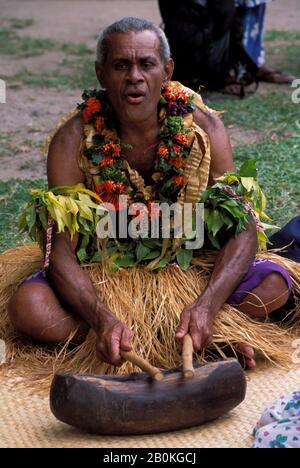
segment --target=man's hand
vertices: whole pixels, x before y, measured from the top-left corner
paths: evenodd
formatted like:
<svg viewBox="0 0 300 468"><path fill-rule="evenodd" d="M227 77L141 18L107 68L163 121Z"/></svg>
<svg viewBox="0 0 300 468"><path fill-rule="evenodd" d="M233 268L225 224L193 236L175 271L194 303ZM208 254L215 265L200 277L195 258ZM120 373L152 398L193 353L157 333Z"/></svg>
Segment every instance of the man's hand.
<svg viewBox="0 0 300 468"><path fill-rule="evenodd" d="M131 341L132 333L128 327L115 317L113 313L108 310L104 310L101 315L101 323L100 328L97 334L97 340L96 347L97 357L101 360L115 366L119 366L123 364L124 361L120 354L121 350L126 351L132 351Z"/></svg>
<svg viewBox="0 0 300 468"><path fill-rule="evenodd" d="M182 340L187 333L191 335L193 343L194 350L197 351L207 346L211 342L213 333L213 319L212 315L209 310L205 306L201 305L201 303L198 298L194 303L185 307L181 315L180 319L180 323L175 337Z"/></svg>

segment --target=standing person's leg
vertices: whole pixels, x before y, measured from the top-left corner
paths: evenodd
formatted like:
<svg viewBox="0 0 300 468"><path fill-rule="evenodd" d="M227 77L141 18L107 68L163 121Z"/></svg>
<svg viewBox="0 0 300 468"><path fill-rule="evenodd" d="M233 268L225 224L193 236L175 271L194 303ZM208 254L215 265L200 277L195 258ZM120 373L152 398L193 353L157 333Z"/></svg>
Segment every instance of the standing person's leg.
<svg viewBox="0 0 300 468"><path fill-rule="evenodd" d="M243 44L245 49L247 53L255 64L260 68L265 62L265 52L263 40L264 40L264 24L266 8L266 4L262 4L252 8L245 8L244 22L243 39Z"/></svg>
<svg viewBox="0 0 300 468"><path fill-rule="evenodd" d="M230 29L234 16L235 9L233 0L224 0L210 4L205 1L185 0L187 1L175 0L171 4L165 0L159 0L159 5L162 18L164 22L164 29L169 41L175 65L173 79L181 82L192 89L197 90L201 84L208 89L219 89L223 87L227 72L228 65Z"/></svg>
<svg viewBox="0 0 300 468"><path fill-rule="evenodd" d="M246 52L253 62L258 66L257 77L258 80L272 83L283 84L290 84L295 78L295 77L287 73L272 70L266 65L265 60L264 35L264 28L266 9L266 3L261 4L253 7L248 7L244 8L243 43Z"/></svg>

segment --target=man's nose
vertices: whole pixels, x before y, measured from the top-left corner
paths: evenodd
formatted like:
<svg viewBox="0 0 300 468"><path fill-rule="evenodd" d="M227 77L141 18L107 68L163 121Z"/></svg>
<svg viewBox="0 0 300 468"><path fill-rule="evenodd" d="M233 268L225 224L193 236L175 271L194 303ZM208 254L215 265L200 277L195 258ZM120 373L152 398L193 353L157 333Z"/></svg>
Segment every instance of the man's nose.
<svg viewBox="0 0 300 468"><path fill-rule="evenodd" d="M136 65L132 65L129 70L128 73L127 78L130 82L135 83L142 81L143 81L143 76L141 72L140 67Z"/></svg>

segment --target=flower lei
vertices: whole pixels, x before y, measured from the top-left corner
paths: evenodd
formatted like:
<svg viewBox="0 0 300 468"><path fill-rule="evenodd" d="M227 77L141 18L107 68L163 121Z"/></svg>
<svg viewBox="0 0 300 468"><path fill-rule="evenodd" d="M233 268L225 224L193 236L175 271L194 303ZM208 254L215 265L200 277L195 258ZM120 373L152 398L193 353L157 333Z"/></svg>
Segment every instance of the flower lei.
<svg viewBox="0 0 300 468"><path fill-rule="evenodd" d="M104 91L86 91L83 95L84 102L77 107L81 110L87 136L85 142L84 155L96 169L98 180L93 177L94 185L93 191L86 189L83 185L54 187L50 190L37 189L32 191L32 199L25 207L18 223L22 232L27 231L32 239L41 239L41 230L47 230L49 217L57 224L58 233L67 229L72 237L76 231L80 234L80 242L77 254L80 263L104 261L108 259L112 271L121 268L129 268L141 263L152 269L158 269L175 262L185 271L193 261L194 251L186 249L181 238L174 245L172 235L170 239L142 238L126 240L110 239L95 242L96 226L102 215L96 212L102 202L110 202L118 209L128 208L119 206L119 195L127 194L127 203L140 202L147 207L146 214L151 220L157 216L155 202L163 202L172 203L184 188L186 183L184 171L193 140L193 133L188 134L192 129L185 126L184 116L192 112L195 107L193 99L179 83L170 82L163 88L158 107L158 118L160 129L152 186L145 187L143 178L129 168L123 150L129 146L122 143L118 136L118 122ZM204 204L204 221L207 245L220 249L227 241L228 237L239 234L253 217L256 223L259 248L265 249L268 238L263 230L276 227L265 224L260 220L269 220L264 211L266 203L265 197L256 180L257 174L255 161L246 161L237 173L226 173L204 191L201 200ZM134 176L139 183L134 182Z"/></svg>
<svg viewBox="0 0 300 468"><path fill-rule="evenodd" d="M118 208L118 197L122 194L126 194L130 203L138 202L147 203L151 213L151 204L155 201L162 201L171 202L185 184L184 170L187 158L191 149L191 145L186 135L192 130L185 127L183 116L191 112L195 109L193 98L177 83L170 82L163 88L158 107L158 118L161 125L159 136L160 142L158 146L155 163L155 181L149 194L142 196L137 189L132 186L124 168L125 157L123 153L124 148L131 149L130 145L123 144L120 140L117 133L118 123L106 95L105 91L92 90L83 92L83 103L78 106L82 113L83 120L85 125L90 125L96 130L91 143L84 151L85 156L96 166L100 167L98 184L95 185L95 190L103 202L113 203Z"/></svg>

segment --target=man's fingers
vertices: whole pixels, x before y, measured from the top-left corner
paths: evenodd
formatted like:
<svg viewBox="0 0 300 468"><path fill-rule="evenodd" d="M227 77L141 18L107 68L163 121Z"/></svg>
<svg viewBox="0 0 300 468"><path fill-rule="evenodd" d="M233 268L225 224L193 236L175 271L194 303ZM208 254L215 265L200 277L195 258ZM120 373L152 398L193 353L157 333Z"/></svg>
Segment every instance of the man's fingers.
<svg viewBox="0 0 300 468"><path fill-rule="evenodd" d="M120 326L115 329L112 335L111 342L111 351L110 355L113 365L120 366L124 361L122 358L120 353L121 349L125 351L131 351L132 349L131 340L132 334L129 328L124 326Z"/></svg>
<svg viewBox="0 0 300 468"><path fill-rule="evenodd" d="M131 340L132 334L129 328L125 326L120 322L116 322L112 327L98 337L96 348L97 353L97 357L101 360L115 366L121 366L124 362L121 356L120 350L128 351L132 351Z"/></svg>
<svg viewBox="0 0 300 468"><path fill-rule="evenodd" d="M99 359L99 360L114 366L119 366L123 364L121 357L118 358L116 354L113 355L110 349L110 353L105 350L98 347L96 351L97 358Z"/></svg>
<svg viewBox="0 0 300 468"><path fill-rule="evenodd" d="M188 333L190 317L190 313L185 311L183 311L180 318L180 323L177 330L176 334L176 338L182 338Z"/></svg>
<svg viewBox="0 0 300 468"><path fill-rule="evenodd" d="M115 365L120 365L121 362L122 364L122 359L120 353L121 333L122 333L120 329L118 327L118 329L114 331L111 337L111 343L110 356L111 362Z"/></svg>
<svg viewBox="0 0 300 468"><path fill-rule="evenodd" d="M120 347L122 350L127 351L131 351L132 349L131 340L132 336L132 332L126 326L123 330L121 338Z"/></svg>
<svg viewBox="0 0 300 468"><path fill-rule="evenodd" d="M201 349L202 343L202 339L201 334L199 330L195 331L190 330L190 334L192 339L193 345L193 347L195 351L199 351Z"/></svg>
<svg viewBox="0 0 300 468"><path fill-rule="evenodd" d="M193 327L191 327L190 332L192 339L195 352L196 351L201 350L199 349L205 348L212 342L213 338L212 336L207 329L201 329L197 328L193 329Z"/></svg>

